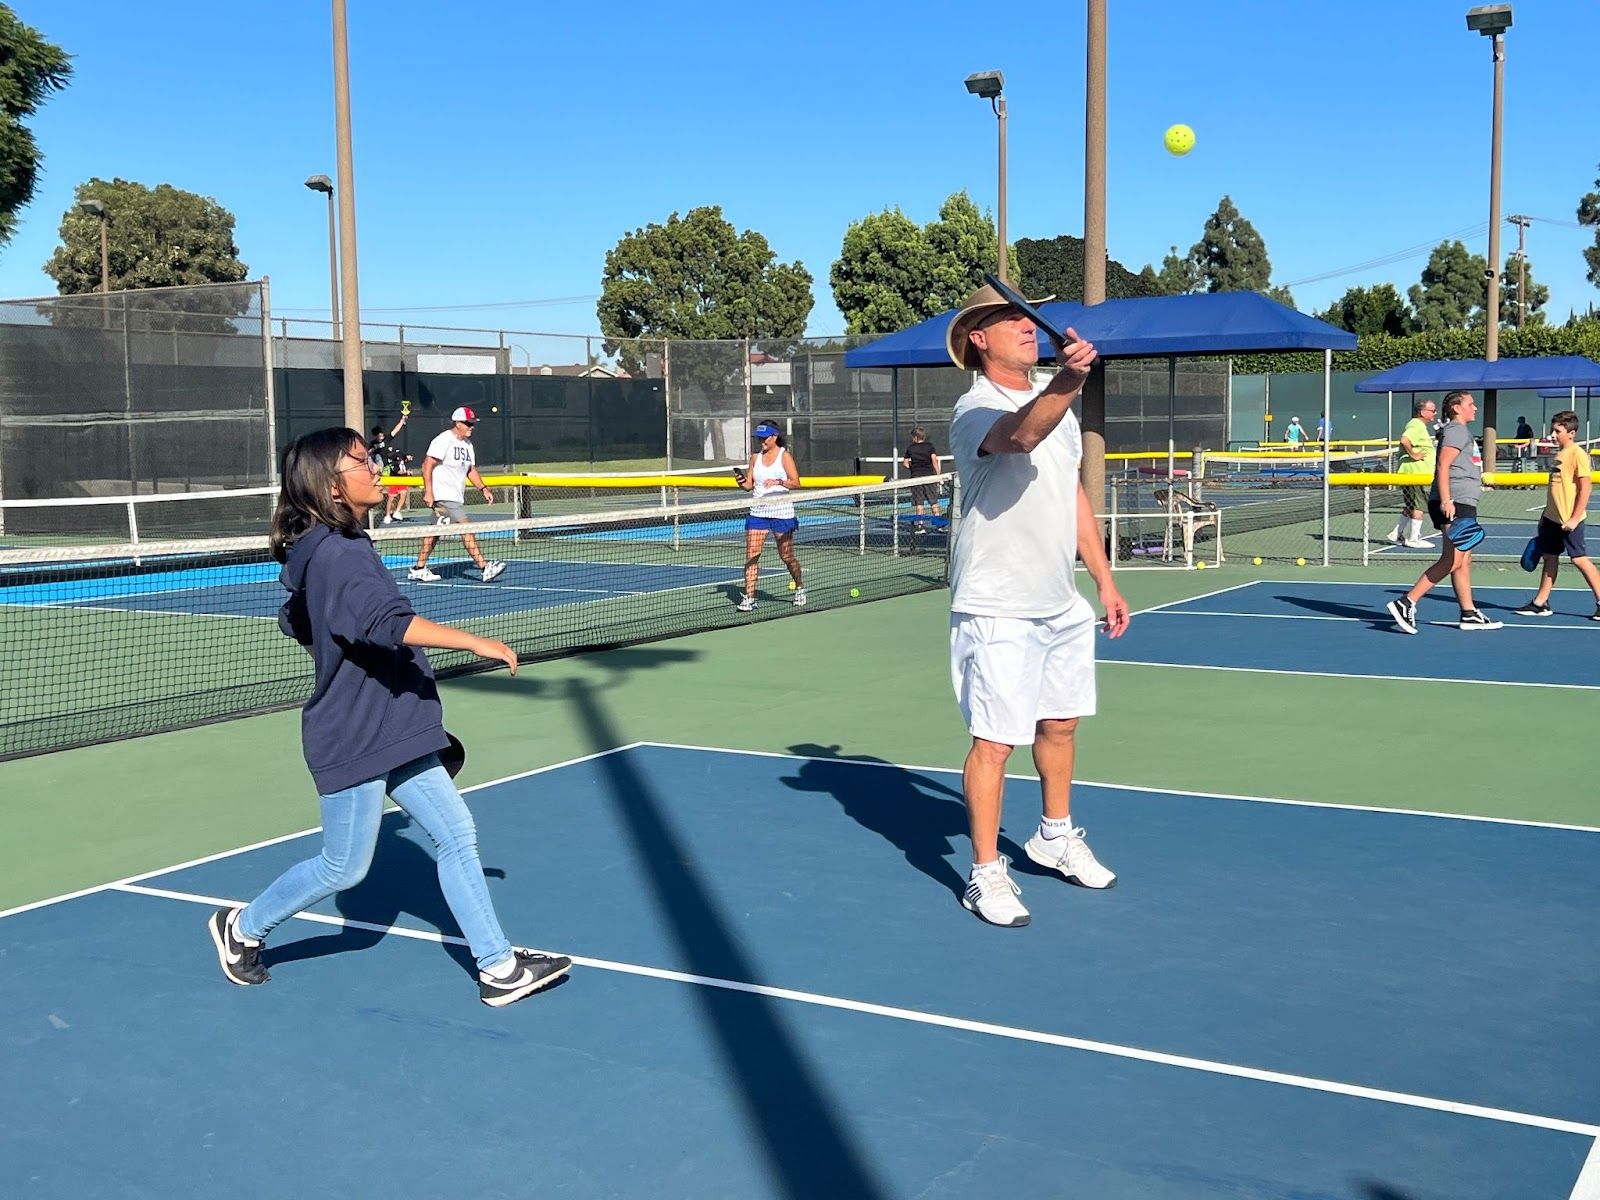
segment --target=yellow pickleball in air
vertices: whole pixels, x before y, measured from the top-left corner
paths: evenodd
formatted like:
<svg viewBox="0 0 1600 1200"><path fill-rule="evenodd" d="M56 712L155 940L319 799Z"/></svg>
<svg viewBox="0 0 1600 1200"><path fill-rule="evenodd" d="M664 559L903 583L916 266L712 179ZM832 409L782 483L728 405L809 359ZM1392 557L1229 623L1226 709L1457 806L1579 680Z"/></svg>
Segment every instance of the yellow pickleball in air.
<svg viewBox="0 0 1600 1200"><path fill-rule="evenodd" d="M1183 156L1193 150L1196 141L1194 131L1188 126L1184 124L1175 124L1167 129L1164 136L1164 145L1168 152L1176 156Z"/></svg>

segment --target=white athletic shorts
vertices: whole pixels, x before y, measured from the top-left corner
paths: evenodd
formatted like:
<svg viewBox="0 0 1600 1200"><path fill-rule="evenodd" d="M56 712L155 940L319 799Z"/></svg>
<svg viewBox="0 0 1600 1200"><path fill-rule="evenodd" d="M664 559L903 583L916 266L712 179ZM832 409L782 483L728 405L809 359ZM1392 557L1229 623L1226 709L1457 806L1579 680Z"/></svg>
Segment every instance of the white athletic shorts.
<svg viewBox="0 0 1600 1200"><path fill-rule="evenodd" d="M953 612L951 618L951 679L968 731L975 737L1011 746L1032 745L1038 720L1092 716L1096 710L1095 655L1096 618L1089 602L1080 595L1066 612L1050 618L991 617Z"/></svg>

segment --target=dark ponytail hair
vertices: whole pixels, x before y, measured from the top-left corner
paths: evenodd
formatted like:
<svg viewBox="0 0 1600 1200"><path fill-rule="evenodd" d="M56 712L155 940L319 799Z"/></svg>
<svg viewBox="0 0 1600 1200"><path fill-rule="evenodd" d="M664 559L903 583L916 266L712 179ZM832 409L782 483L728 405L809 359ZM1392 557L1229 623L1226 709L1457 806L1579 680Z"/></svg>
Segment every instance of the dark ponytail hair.
<svg viewBox="0 0 1600 1200"><path fill-rule="evenodd" d="M332 493L339 480L338 462L353 448L367 445L360 434L351 428L337 427L315 431L298 438L286 450L282 464L280 493L271 524L269 540L274 558L283 563L293 543L318 524L348 534L360 534L362 526L352 510Z"/></svg>
<svg viewBox="0 0 1600 1200"><path fill-rule="evenodd" d="M1473 398L1472 393L1468 391L1460 390L1447 393L1443 398L1441 406L1441 414L1447 422L1454 420L1462 403Z"/></svg>

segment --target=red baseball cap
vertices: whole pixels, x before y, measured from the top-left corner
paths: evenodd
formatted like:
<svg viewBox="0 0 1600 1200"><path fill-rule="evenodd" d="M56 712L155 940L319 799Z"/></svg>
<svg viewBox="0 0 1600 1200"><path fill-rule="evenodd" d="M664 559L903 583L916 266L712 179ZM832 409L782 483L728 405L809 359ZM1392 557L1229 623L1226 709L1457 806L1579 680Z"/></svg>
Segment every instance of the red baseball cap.
<svg viewBox="0 0 1600 1200"><path fill-rule="evenodd" d="M474 410L468 407L458 407L451 414L452 423L459 422L471 424L477 422L477 418Z"/></svg>

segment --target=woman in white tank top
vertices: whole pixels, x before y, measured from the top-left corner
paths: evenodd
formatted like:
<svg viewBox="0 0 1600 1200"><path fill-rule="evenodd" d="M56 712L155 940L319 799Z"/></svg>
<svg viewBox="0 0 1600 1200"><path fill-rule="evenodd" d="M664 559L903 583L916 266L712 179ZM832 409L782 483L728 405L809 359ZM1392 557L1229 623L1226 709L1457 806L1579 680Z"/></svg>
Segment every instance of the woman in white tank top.
<svg viewBox="0 0 1600 1200"><path fill-rule="evenodd" d="M741 487L755 496L745 523L746 554L744 591L737 609L742 612L754 612L761 551L769 533L774 536L779 556L791 576L795 606L804 607L806 600L801 568L793 550L793 541L798 522L788 492L801 486L798 471L792 454L785 448L783 438L775 424L763 420L752 433L761 445L751 456L747 472L736 472Z"/></svg>

